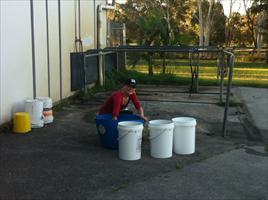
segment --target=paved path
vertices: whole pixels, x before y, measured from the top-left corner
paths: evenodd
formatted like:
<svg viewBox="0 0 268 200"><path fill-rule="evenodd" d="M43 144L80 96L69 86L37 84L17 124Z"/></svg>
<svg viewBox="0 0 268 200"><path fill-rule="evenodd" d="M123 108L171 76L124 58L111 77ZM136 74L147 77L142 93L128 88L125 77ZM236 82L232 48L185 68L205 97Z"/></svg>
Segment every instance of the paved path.
<svg viewBox="0 0 268 200"><path fill-rule="evenodd" d="M193 164L182 169L150 178L150 179L136 183L120 190L108 196L100 198L109 199L125 199L123 200L140 199L155 200L159 199L163 200L168 199L207 200L232 200L268 200L268 185L267 176L268 172L267 163L267 154L264 152L262 147L254 146L256 147L246 147L243 149L234 150L206 160L200 163Z"/></svg>
<svg viewBox="0 0 268 200"><path fill-rule="evenodd" d="M177 102L147 101L143 103L145 110L150 111L152 119L162 118L167 119L177 116L194 116L198 120L196 144L196 152L191 155L174 155L169 159L156 159L150 157L149 141L145 140L142 144L142 158L136 162L118 160L118 152L103 148L100 144L95 124L95 114L99 106L94 104L84 105L72 104L64 107L55 114L55 122L40 129L33 129L29 134L0 134L0 199L91 199L146 199L163 200L167 199L198 200L241 200L268 200L267 188L268 158L261 143L254 143L248 142L242 123L239 119L240 115L236 107L230 107L228 119L229 138L224 138L220 136L222 124L223 107L212 104L181 103ZM234 88L233 92L242 100L251 119L258 129L265 133L267 126L267 89Z"/></svg>
<svg viewBox="0 0 268 200"><path fill-rule="evenodd" d="M268 89L266 88L257 88L243 87L239 87L233 89L235 93L244 103L253 121L257 128L261 130L268 130Z"/></svg>
<svg viewBox="0 0 268 200"><path fill-rule="evenodd" d="M266 150L268 151L268 89L266 88L260 88L240 87L236 87L238 88L233 88L233 91L235 95L239 98L241 102L243 102L245 108L247 112L247 116L249 117L249 121L257 128L259 132L263 137L265 141Z"/></svg>

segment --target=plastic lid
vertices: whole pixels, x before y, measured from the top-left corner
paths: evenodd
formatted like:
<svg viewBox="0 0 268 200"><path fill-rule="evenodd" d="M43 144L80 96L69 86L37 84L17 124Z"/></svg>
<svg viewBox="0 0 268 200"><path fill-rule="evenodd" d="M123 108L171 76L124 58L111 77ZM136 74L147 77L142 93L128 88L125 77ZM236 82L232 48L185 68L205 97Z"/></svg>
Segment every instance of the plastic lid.
<svg viewBox="0 0 268 200"><path fill-rule="evenodd" d="M149 128L174 128L174 123L170 120L164 120L158 119L160 120L153 120L149 121L149 125L148 123Z"/></svg>
<svg viewBox="0 0 268 200"><path fill-rule="evenodd" d="M189 126L195 126L197 123L195 118L189 117L175 117L177 118L173 118L172 121L176 124L174 125Z"/></svg>
<svg viewBox="0 0 268 200"><path fill-rule="evenodd" d="M143 125L143 123L134 121L122 121L124 122L120 122L119 121L118 126L125 127L134 127L138 126Z"/></svg>

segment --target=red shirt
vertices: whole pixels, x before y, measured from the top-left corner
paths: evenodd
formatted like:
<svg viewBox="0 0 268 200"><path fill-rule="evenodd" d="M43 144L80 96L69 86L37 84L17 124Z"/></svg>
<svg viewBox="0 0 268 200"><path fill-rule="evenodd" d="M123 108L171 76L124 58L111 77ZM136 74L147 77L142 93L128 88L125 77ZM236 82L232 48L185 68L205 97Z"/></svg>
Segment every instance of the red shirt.
<svg viewBox="0 0 268 200"><path fill-rule="evenodd" d="M120 110L128 106L129 101L128 101L126 105L123 105L123 100L124 94L120 91L116 91L118 92L115 92L106 100L104 104L100 109L99 114L107 114L111 113L114 117L118 117ZM140 109L141 105L138 99L136 94L134 93L129 96L129 100L133 100L132 101L133 103L136 108L136 109Z"/></svg>

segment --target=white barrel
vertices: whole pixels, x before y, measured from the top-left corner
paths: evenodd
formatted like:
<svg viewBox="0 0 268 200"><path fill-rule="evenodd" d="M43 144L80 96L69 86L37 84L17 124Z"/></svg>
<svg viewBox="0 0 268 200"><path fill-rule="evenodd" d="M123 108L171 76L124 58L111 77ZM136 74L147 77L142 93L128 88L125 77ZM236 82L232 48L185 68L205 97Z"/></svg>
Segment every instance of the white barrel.
<svg viewBox="0 0 268 200"><path fill-rule="evenodd" d="M37 97L36 99L42 102L43 102L43 109L44 123L46 124L54 122L52 121L54 120L52 106L53 108L52 99L48 97Z"/></svg>
<svg viewBox="0 0 268 200"><path fill-rule="evenodd" d="M177 154L183 154L183 155L187 154L191 154L195 152L195 138L196 120L195 118L187 117L178 117L171 120L175 123L174 136L174 152Z"/></svg>
<svg viewBox="0 0 268 200"><path fill-rule="evenodd" d="M141 158L141 147L142 137L143 125L141 122L129 121L125 121L123 122L119 122L118 125L118 136L119 154L119 158L123 160L137 160Z"/></svg>
<svg viewBox="0 0 268 200"><path fill-rule="evenodd" d="M150 138L149 136L150 142L150 153L152 157L157 158L167 158L172 157L173 141L173 137L174 123L170 120L151 120L148 125L150 132Z"/></svg>
<svg viewBox="0 0 268 200"><path fill-rule="evenodd" d="M28 112L30 116L31 120L31 127L34 128L40 128L44 126L43 115L43 103L37 100L34 100L30 99L25 101L25 112Z"/></svg>

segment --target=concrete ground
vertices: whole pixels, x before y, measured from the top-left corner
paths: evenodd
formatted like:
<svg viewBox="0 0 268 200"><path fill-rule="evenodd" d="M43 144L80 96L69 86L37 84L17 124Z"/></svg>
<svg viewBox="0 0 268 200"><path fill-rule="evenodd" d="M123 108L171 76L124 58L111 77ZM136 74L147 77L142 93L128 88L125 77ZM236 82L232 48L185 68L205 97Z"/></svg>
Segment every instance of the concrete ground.
<svg viewBox="0 0 268 200"><path fill-rule="evenodd" d="M251 122L255 131L260 133L264 140L267 151L268 151L268 89L264 88L259 88L241 87L237 87L239 88L234 88L234 94L240 99L244 102L244 109L247 114L247 118L243 120L248 121L244 124L248 124L250 122Z"/></svg>
<svg viewBox="0 0 268 200"><path fill-rule="evenodd" d="M88 101L73 101L54 114L55 122L40 129L33 129L29 134L13 134L9 132L0 134L0 199L188 199L218 199L245 199L268 200L267 188L268 156L264 148L263 136L267 130L267 127L259 127L255 116L268 120L267 113L258 111L256 107L259 102L268 102L261 94L258 100L247 102L247 96L240 96L248 93L250 98L254 90L247 88L234 88L232 97L242 106L230 107L229 112L226 138L221 138L221 133L224 108L218 105L218 89L211 87L200 88L200 94L193 94L189 96L187 92L188 88L169 86L147 86L143 85L138 88L139 97L146 113L151 119L169 119L180 116L190 116L197 119L196 144L196 152L191 155L179 155L175 154L169 159L155 159L150 156L150 145L145 132L142 143L142 156L140 160L134 161L124 161L119 159L117 150L106 149L101 146L95 125L94 117L96 112L108 93L99 93L95 95ZM257 115L250 114L256 111Z"/></svg>

